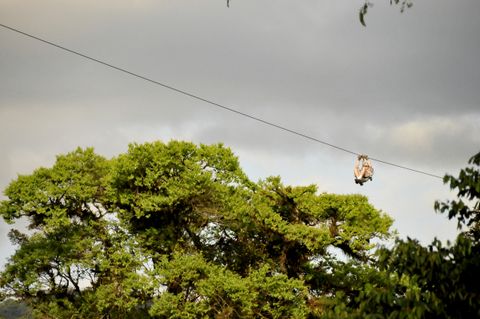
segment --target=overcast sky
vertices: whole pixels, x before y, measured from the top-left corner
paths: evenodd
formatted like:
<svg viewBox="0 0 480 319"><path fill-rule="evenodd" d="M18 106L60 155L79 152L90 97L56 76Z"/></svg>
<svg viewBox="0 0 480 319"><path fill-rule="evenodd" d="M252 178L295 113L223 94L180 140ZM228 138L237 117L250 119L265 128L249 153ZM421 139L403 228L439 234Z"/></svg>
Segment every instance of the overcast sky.
<svg viewBox="0 0 480 319"><path fill-rule="evenodd" d="M231 0L229 9L223 0L87 0L77 1L45 0L0 0L0 23L18 29L153 79L350 150L438 175L455 174L480 147L480 1L421 0L403 14L387 0L375 0L366 17L367 27L360 25L357 12L363 1L287 0ZM320 191L339 193L359 193L368 196L372 204L392 216L401 237L414 237L427 244L435 237L445 240L456 238L456 224L433 211L433 201L453 196L441 180L375 162L374 181L361 187L354 184L352 171L354 156L261 124L67 53L0 27L0 189L4 189L18 174L28 174L40 166L52 166L56 155L74 150L78 146L93 146L99 154L110 157L126 151L128 143L176 139L205 143L223 142L237 154L246 173L254 180L280 174L285 183L294 185L317 184ZM13 251L6 236L10 226L0 221L0 266Z"/></svg>

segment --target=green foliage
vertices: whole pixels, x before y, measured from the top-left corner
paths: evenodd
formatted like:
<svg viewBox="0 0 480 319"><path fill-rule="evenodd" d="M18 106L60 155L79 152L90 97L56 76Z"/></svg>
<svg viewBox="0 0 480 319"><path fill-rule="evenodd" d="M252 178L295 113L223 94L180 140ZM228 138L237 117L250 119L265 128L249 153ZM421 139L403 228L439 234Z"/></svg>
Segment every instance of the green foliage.
<svg viewBox="0 0 480 319"><path fill-rule="evenodd" d="M470 227L468 234L469 233L475 241L480 241L480 157L480 153L478 153L469 160L470 166L465 168L460 171L458 178L448 175L444 176L444 183L448 183L451 189L457 189L457 193L458 199L441 203L442 202L435 202L435 209L442 213L448 212L448 219L457 218L459 228L465 226Z"/></svg>
<svg viewBox="0 0 480 319"><path fill-rule="evenodd" d="M129 230L137 234L144 247L150 249L151 254L171 254L176 247L200 249L198 231L210 222L221 216L226 214L232 204L229 200L236 189L250 183L240 168L237 160L230 150L220 145L198 147L191 143L183 143L174 141L166 145L160 142L141 145L132 144L127 154L122 155L115 161L112 179L112 187L116 197L114 203L119 209L119 216Z"/></svg>
<svg viewBox="0 0 480 319"><path fill-rule="evenodd" d="M457 239L454 245L445 247L436 239L429 247L424 247L412 240L401 242L391 251L383 251L383 255L380 261L387 270L406 275L414 279L418 290L414 306L419 309L427 316L433 318L472 318L480 316L480 311L478 304L480 293L478 270L480 266L479 246L474 244L469 238L462 234ZM408 295L403 298L407 300Z"/></svg>
<svg viewBox="0 0 480 319"><path fill-rule="evenodd" d="M0 202L0 214L10 222L27 217L31 231L28 235L12 229L9 239L19 247L0 275L0 284L5 294L24 300L33 310L33 317L45 318L305 318L319 312L316 303L332 301L331 294L343 292L350 296L353 289L339 280L339 272L332 273L332 266L337 260L326 252L334 246L352 258L362 270L373 257L371 240L388 238L392 219L371 206L365 197L358 195L317 194L315 185L296 187L283 185L277 176L255 183L247 178L231 150L221 145L197 145L190 143L173 141L167 144L160 142L131 145L126 153L109 160L95 154L93 149L78 149L68 154L59 156L53 167L36 169L31 175L19 177L4 190L9 199ZM336 263L342 269L350 269L348 264Z"/></svg>
<svg viewBox="0 0 480 319"><path fill-rule="evenodd" d="M165 291L158 293L159 298L155 298L150 312L153 317L164 318L243 318L247 317L280 318L306 318L307 308L305 302L306 292L302 281L288 278L285 274L273 274L268 266L264 266L250 273L249 277L243 277L222 267L207 262L199 255L175 255L172 260L164 259L156 274L157 286Z"/></svg>
<svg viewBox="0 0 480 319"><path fill-rule="evenodd" d="M30 217L30 229L42 229L47 232L75 223L87 222L101 217L102 212L99 201L103 196L105 185L105 178L108 168L108 162L102 157L95 154L91 148L85 150L79 149L66 155L58 156L55 165L51 169L39 168L30 176L20 176L8 186L4 193L10 200L0 202L0 212L7 222L23 216Z"/></svg>

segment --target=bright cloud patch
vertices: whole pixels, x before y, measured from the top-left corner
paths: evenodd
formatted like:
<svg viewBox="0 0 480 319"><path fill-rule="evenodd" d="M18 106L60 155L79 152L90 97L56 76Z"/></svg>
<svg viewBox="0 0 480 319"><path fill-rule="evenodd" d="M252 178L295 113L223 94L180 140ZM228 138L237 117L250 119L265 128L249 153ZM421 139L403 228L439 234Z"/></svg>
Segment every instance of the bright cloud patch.
<svg viewBox="0 0 480 319"><path fill-rule="evenodd" d="M365 143L379 146L377 157L386 158L394 158L398 159L402 162L409 162L418 161L424 159L429 161L424 163L429 166L438 166L447 169L450 163L457 161L461 158L465 161L480 148L480 119L478 115L474 116L463 115L456 117L435 117L423 119L416 119L391 126L368 126L366 129Z"/></svg>

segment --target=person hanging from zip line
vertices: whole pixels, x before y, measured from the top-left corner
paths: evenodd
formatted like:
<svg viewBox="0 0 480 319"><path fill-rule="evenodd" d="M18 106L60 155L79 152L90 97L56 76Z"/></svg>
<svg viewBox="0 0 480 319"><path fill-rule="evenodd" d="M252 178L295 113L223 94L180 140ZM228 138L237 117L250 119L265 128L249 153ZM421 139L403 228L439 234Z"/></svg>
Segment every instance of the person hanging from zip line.
<svg viewBox="0 0 480 319"><path fill-rule="evenodd" d="M367 182L368 180L372 181L373 172L374 172L372 164L367 155L360 154L357 158L355 162L354 167L355 183L360 185L363 186L363 183Z"/></svg>

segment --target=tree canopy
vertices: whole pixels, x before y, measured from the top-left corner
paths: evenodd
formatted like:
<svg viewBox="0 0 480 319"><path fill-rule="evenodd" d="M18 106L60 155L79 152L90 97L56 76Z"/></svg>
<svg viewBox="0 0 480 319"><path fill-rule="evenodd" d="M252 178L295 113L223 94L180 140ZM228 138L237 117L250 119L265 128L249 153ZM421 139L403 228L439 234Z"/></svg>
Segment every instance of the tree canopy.
<svg viewBox="0 0 480 319"><path fill-rule="evenodd" d="M8 199L1 202L0 213L8 222L27 217L31 231L25 234L13 229L9 235L18 248L1 275L0 283L6 293L26 301L39 317L126 318L243 318L247 317L280 318L306 318L316 306L317 299L334 289L335 283L319 281L318 276L328 277L329 269L326 265L336 258L329 250L334 247L362 263L367 263L372 256L372 239L390 236L391 218L373 207L363 195L318 194L315 185L295 187L284 185L278 176L255 182L248 179L231 150L221 145L195 145L191 143L172 141L130 145L128 152L108 160L88 148L58 156L52 168L38 168L31 175L19 176L4 190Z"/></svg>
<svg viewBox="0 0 480 319"><path fill-rule="evenodd" d="M24 233L13 229L8 236L17 247L0 276L3 297L13 297L26 302L35 318L469 318L479 317L479 280L475 271L480 265L478 223L480 153L471 159L471 167L461 171L459 178L444 177L453 189L458 189L459 200L435 205L438 210L459 221L459 225L468 226L453 245L444 246L438 240L425 248L413 239L399 240L392 249L374 249L374 242L391 237L392 219L372 206L364 196L318 193L316 186L285 186L277 176L254 182L247 177L230 149L222 145L197 145L185 142L131 144L127 152L111 159L104 158L89 148L58 156L51 168L39 168L29 175L18 176L5 190L6 200L0 202L0 214L8 223L26 217L30 231Z"/></svg>

